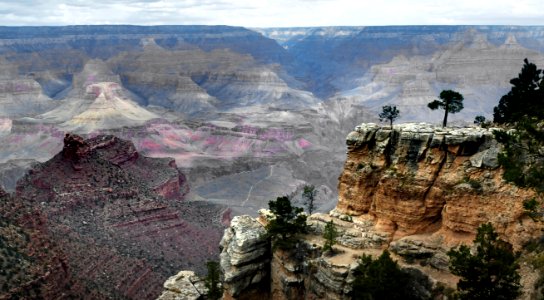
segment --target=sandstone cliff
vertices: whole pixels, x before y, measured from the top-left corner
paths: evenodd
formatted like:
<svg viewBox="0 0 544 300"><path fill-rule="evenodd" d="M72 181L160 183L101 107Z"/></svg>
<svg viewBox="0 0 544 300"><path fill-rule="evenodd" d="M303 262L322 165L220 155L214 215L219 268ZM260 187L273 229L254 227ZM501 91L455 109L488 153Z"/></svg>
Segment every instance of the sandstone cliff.
<svg viewBox="0 0 544 300"><path fill-rule="evenodd" d="M396 125L393 131L373 124L362 124L347 136L348 156L339 183L339 200L336 211L374 222L376 231L386 232L395 240L409 235L433 233L447 242L471 241L479 224L490 221L503 238L518 247L538 233L537 226L524 212L522 202L533 194L503 181L497 158L501 146L493 138L493 129L471 128L440 128L425 124L410 124Z"/></svg>

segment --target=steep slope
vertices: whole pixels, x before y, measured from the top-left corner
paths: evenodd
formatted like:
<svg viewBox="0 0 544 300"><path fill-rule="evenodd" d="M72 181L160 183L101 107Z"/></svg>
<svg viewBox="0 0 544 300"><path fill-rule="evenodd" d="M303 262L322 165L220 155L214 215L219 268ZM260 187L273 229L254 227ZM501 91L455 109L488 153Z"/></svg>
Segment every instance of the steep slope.
<svg viewBox="0 0 544 300"><path fill-rule="evenodd" d="M336 210L341 213L373 220L377 231L387 232L395 240L405 236L429 233L446 244L462 241L471 241L479 224L490 221L504 240L511 242L518 249L533 237L538 226L524 211L522 202L534 196L532 191L520 189L502 180L502 171L499 167L497 156L501 148L493 138L492 129L472 128L437 128L424 124L403 124L395 126L394 130L385 129L373 124L362 124L347 136L348 156L339 183L339 200Z"/></svg>
<svg viewBox="0 0 544 300"><path fill-rule="evenodd" d="M55 107L55 103L45 95L43 94L39 83L30 76L20 76L16 65L7 61L7 60L0 56L0 117L11 118L27 116L32 116Z"/></svg>
<svg viewBox="0 0 544 300"><path fill-rule="evenodd" d="M19 182L15 198L6 207L19 207L13 212L18 220L30 220L33 211L39 209L46 216L42 221L51 238L66 256L66 264L72 270L74 279L85 288L106 298L152 299L158 295L161 283L173 271L182 265L203 268L205 261L218 253L214 245L219 241L220 222L214 218L220 217L221 208L213 205L184 203L180 200L187 191L185 179L171 159L147 158L139 155L132 143L110 136L100 136L87 140L71 135L65 135L63 151L47 162L36 166Z"/></svg>
<svg viewBox="0 0 544 300"><path fill-rule="evenodd" d="M128 98L120 85L114 82L102 82L94 84L90 84L85 87L86 93L82 98L75 98L66 100L64 104L53 110L37 117L37 121L44 121L50 123L61 123L57 126L64 130L87 133L101 129L110 129L128 126L129 127L141 125L147 121L158 117L158 116L142 108ZM79 94L79 88L73 94Z"/></svg>
<svg viewBox="0 0 544 300"><path fill-rule="evenodd" d="M85 295L80 285L74 281L69 267L66 262L65 255L58 246L51 238L44 224L46 218L41 212L35 211L26 219L18 218L17 211L22 207L0 188L0 283L0 299L51 299L92 298L93 294Z"/></svg>

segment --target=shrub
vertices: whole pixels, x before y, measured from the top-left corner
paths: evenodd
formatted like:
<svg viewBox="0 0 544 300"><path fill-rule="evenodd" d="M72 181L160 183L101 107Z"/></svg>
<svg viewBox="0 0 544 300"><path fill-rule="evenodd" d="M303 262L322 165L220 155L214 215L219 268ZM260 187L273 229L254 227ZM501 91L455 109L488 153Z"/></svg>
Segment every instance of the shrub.
<svg viewBox="0 0 544 300"><path fill-rule="evenodd" d="M410 294L410 290L408 287L410 276L401 270L397 263L391 259L389 252L385 250L378 259L373 260L371 256L363 255L360 260L359 264L354 271L354 278L351 295L352 299L371 300L377 299L400 300L406 300L417 299L414 295Z"/></svg>
<svg viewBox="0 0 544 300"><path fill-rule="evenodd" d="M461 277L457 286L459 293L460 299L485 300L516 299L520 294L520 276L517 272L519 265L516 261L516 257L513 252L510 244L499 239L491 224L487 223L480 226L474 242L476 246L476 252L472 254L469 247L465 245L461 245L458 249L451 249L447 254L450 258L450 270L453 274Z"/></svg>
<svg viewBox="0 0 544 300"><path fill-rule="evenodd" d="M284 196L285 197L279 197L274 201L269 201L269 209L275 215L269 222L266 227L268 236L270 237L274 249L278 248L286 250L292 249L296 241L296 236L297 234L306 232L306 216L303 212L302 208L292 206L289 198Z"/></svg>

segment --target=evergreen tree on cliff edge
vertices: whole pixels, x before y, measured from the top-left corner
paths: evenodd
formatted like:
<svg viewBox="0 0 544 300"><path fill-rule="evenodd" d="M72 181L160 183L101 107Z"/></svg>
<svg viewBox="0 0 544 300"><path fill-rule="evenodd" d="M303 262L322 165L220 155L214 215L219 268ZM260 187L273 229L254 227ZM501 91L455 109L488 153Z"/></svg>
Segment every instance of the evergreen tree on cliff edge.
<svg viewBox="0 0 544 300"><path fill-rule="evenodd" d="M464 98L461 94L455 91L451 90L443 90L439 96L440 100L435 100L429 103L428 102L428 107L432 110L441 109L445 110L443 122L443 127L446 127L447 124L448 114L451 113L453 114L459 112L464 108L463 103Z"/></svg>

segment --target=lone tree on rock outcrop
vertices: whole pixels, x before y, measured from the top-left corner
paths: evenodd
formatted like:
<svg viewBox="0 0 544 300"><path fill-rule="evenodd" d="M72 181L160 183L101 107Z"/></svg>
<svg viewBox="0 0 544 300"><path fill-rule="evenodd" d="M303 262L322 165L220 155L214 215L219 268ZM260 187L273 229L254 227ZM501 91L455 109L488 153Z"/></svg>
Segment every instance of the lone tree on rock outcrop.
<svg viewBox="0 0 544 300"><path fill-rule="evenodd" d="M397 119L400 115L400 111L398 110L396 106L392 106L388 105L382 107L382 113L379 114L380 121L382 121L389 120L390 124L390 128L393 129L393 121Z"/></svg>
<svg viewBox="0 0 544 300"><path fill-rule="evenodd" d="M453 274L461 277L457 285L460 298L470 300L476 299L483 300L493 300L497 299L512 300L517 298L520 294L520 276L517 271L519 265L516 261L516 257L512 250L512 245L498 238L498 234L494 230L492 224L488 223L482 225L478 228L477 235L474 241L476 247L476 251L473 255L469 246L462 245L457 249L451 249L447 254L450 259L450 270Z"/></svg>
<svg viewBox="0 0 544 300"><path fill-rule="evenodd" d="M455 91L451 90L443 90L440 94L440 100L435 100L429 103L428 102L428 106L431 110L435 110L440 108L445 110L443 122L443 127L446 127L447 124L448 114L451 113L453 114L459 112L463 109L463 102L464 98L461 94Z"/></svg>
<svg viewBox="0 0 544 300"><path fill-rule="evenodd" d="M306 216L303 212L302 208L292 206L288 197L283 196L276 199L276 201L269 201L269 209L275 215L269 221L266 227L267 233L271 240L273 248L279 248L285 250L292 249L296 242L296 236L297 234L306 232Z"/></svg>

